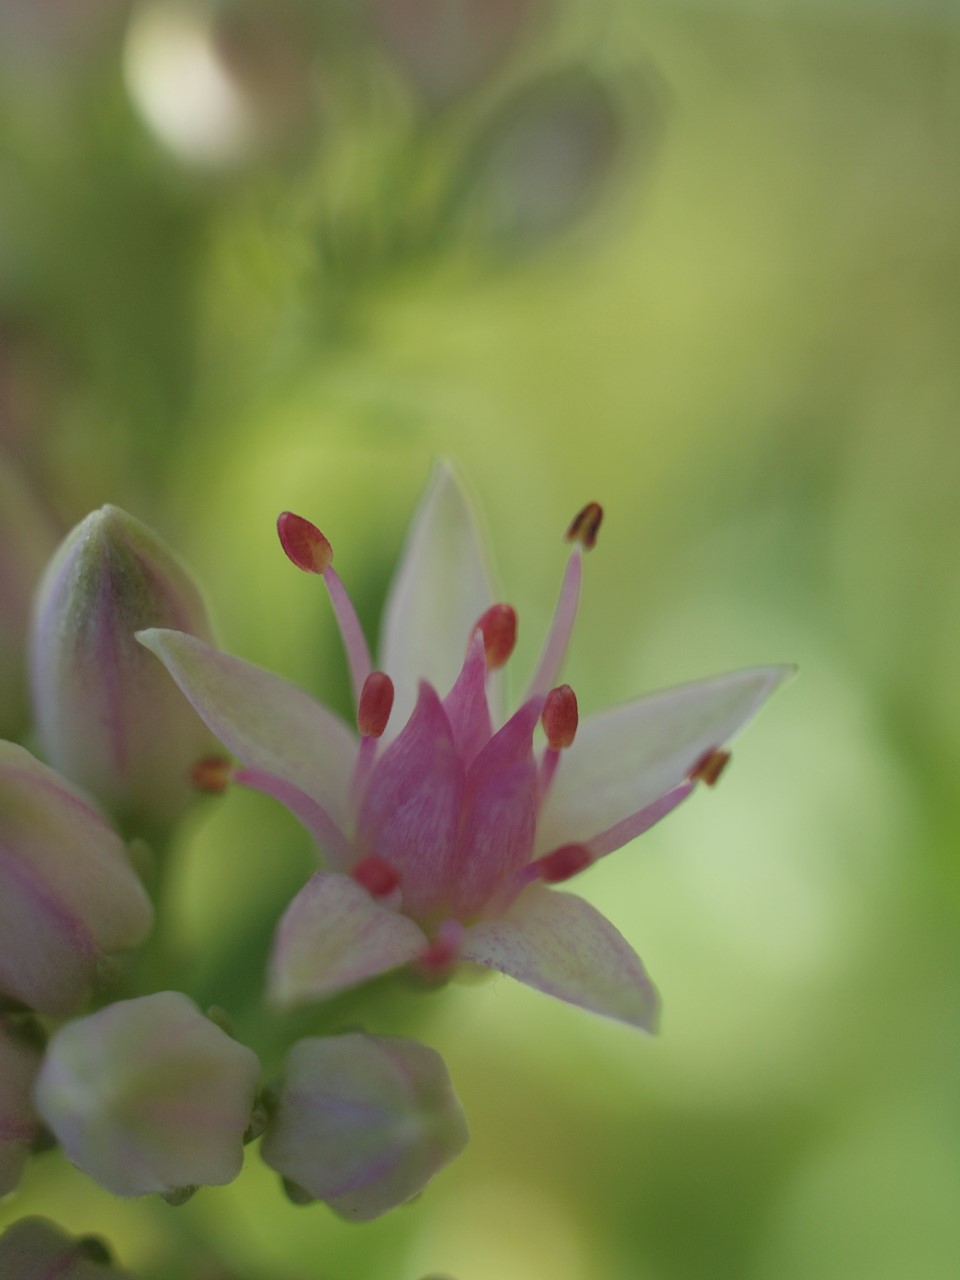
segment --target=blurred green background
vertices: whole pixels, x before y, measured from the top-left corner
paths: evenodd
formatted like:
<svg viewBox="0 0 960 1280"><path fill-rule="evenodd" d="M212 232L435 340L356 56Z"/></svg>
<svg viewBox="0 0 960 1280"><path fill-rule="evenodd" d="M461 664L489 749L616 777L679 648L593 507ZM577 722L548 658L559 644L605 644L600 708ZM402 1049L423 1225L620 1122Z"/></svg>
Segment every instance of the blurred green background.
<svg viewBox="0 0 960 1280"><path fill-rule="evenodd" d="M429 1273L465 1280L953 1280L960 1254L960 958L958 373L960 338L960 11L946 0L635 3L630 0L370 0L194 5L5 0L0 8L0 443L62 529L107 500L128 508L174 544L205 586L225 648L275 669L346 710L345 668L326 600L283 561L272 527L278 510L298 510L324 527L371 635L408 518L437 455L454 460L484 511L505 597L520 609L519 680L534 660L563 568L562 528L586 499L607 507L566 675L587 712L662 685L757 662L798 661L802 672L746 734L723 783L577 885L637 945L664 997L663 1033L653 1041L503 980L422 997L389 985L371 996L369 1030L415 1034L443 1052L472 1126L472 1145L413 1205L359 1229L318 1207L292 1208L252 1151L240 1181L182 1206L112 1200L54 1155L36 1161L0 1223L34 1211L111 1239L122 1262L147 1280L418 1280ZM267 797L235 791L189 820L175 853L174 928L194 966L196 997L239 1007L257 991L271 923L313 864L307 836Z"/></svg>

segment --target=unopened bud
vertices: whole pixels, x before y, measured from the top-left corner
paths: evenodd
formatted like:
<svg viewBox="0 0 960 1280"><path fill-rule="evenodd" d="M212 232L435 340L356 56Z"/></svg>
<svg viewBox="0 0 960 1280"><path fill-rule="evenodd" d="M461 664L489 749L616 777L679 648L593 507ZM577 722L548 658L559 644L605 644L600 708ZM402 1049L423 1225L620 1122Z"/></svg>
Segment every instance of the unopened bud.
<svg viewBox="0 0 960 1280"><path fill-rule="evenodd" d="M16 1187L32 1146L38 1135L39 1123L32 1101L33 1084L41 1059L40 1050L19 1032L16 1021L0 1018L0 1199Z"/></svg>
<svg viewBox="0 0 960 1280"><path fill-rule="evenodd" d="M36 1086L37 1109L73 1163L107 1189L120 1196L137 1196L155 1192L178 1199L187 1187L227 1184L239 1174L243 1158L243 1140L250 1123L260 1071L256 1055L203 1015L185 995L170 991L114 1003L87 1017L66 1024L52 1036Z"/></svg>
<svg viewBox="0 0 960 1280"><path fill-rule="evenodd" d="M115 1265L107 1245L97 1237L89 1236L76 1239L69 1236L53 1223L43 1218L31 1217L14 1222L0 1238L0 1275L6 1280L120 1280L134 1280L133 1274Z"/></svg>
<svg viewBox="0 0 960 1280"><path fill-rule="evenodd" d="M441 1057L432 1049L410 1040L352 1033L328 1038L307 1038L296 1043L288 1055L277 1106L262 1142L261 1153L265 1161L293 1186L328 1204L340 1216L357 1221L370 1220L416 1196L434 1174L460 1152L468 1140L467 1126Z"/></svg>
<svg viewBox="0 0 960 1280"><path fill-rule="evenodd" d="M366 678L360 696L357 717L358 728L362 737L380 738L386 728L393 705L394 697L394 685L389 676L380 671L373 671Z"/></svg>
<svg viewBox="0 0 960 1280"><path fill-rule="evenodd" d="M147 894L132 868L123 843L88 798L19 746L0 742L0 992L50 1016L71 1014L81 1005L93 986L102 957L140 944L151 929L153 912Z"/></svg>
<svg viewBox="0 0 960 1280"><path fill-rule="evenodd" d="M205 607L192 580L172 554L148 528L114 506L105 506L89 516L67 536L48 568L39 591L31 644L32 688L39 740L46 759L63 774L91 791L131 834L154 834L167 830L194 796L189 774L194 762L213 753L218 744L159 662L134 639L138 630L155 626L175 628L209 640L211 633Z"/></svg>
<svg viewBox="0 0 960 1280"><path fill-rule="evenodd" d="M332 564L333 554L331 545L322 532L308 520L291 512L284 512L278 517L277 524L278 535L285 554L295 566L305 572L321 574Z"/></svg>
<svg viewBox="0 0 960 1280"><path fill-rule="evenodd" d="M550 747L556 751L570 747L574 741L578 725L578 705L576 696L571 686L565 684L552 689L547 695L541 715L541 723Z"/></svg>
<svg viewBox="0 0 960 1280"><path fill-rule="evenodd" d="M505 665L514 650L517 638L518 620L515 609L507 604L496 604L489 607L478 620L473 631L482 634L488 669L497 669Z"/></svg>

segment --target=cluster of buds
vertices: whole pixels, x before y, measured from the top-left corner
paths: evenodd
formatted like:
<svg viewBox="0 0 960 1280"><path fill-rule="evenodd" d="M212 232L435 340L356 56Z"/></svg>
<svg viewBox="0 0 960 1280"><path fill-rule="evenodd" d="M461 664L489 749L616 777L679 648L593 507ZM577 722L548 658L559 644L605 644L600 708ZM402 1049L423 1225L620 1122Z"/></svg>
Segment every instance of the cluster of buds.
<svg viewBox="0 0 960 1280"><path fill-rule="evenodd" d="M209 645L213 637L204 604L192 578L156 535L128 514L109 505L85 518L52 552L47 564L18 564L13 529L0 529L0 564L21 569L0 575L9 603L4 641L30 682L30 750L14 741L0 741L0 1197L15 1189L32 1154L56 1145L77 1169L117 1196L159 1195L176 1206L203 1186L227 1184L241 1173L245 1144L262 1137L263 1155L294 1201L321 1200L347 1219L373 1218L412 1197L466 1142L466 1126L441 1057L421 1044L357 1033L294 1043L277 1078L264 1082L258 1055L180 991L139 993L123 956L148 941L156 914L150 891L167 840L197 793L224 791L231 771L222 747L152 654L135 639L144 628L174 627ZM0 1274L24 1280L56 1274L81 1280L129 1274L115 1267L105 1246L93 1238L74 1240L43 1219L23 1219L0 1237ZM21 725L22 688L10 688L10 728ZM25 511L29 495L5 473L0 477Z"/></svg>
<svg viewBox="0 0 960 1280"><path fill-rule="evenodd" d="M162 847L197 791L223 791L232 779L286 804L315 838L321 863L279 919L268 969L268 997L277 1009L328 998L395 970L410 969L434 989L463 962L500 971L555 997L645 1030L656 1026L657 993L629 943L588 902L558 888L665 817L701 785L714 786L730 759L724 744L790 673L784 666L734 672L653 694L583 721L574 689L557 681L578 609L585 554L595 547L603 510L587 503L566 530L570 549L553 623L518 707L505 707L501 674L516 648L518 613L492 593L470 508L449 471L440 469L414 522L385 613L381 668L376 668L328 540L312 522L287 511L277 521L282 550L298 569L323 579L344 638L356 705L356 732L307 694L215 647L203 602L187 571L149 529L113 506L94 512L66 537L38 582L28 645L38 759L16 741L0 744L0 1195L15 1188L30 1153L55 1144L76 1168L119 1197L159 1195L172 1205L238 1176L251 1141L296 1203L322 1202L347 1220L367 1221L410 1199L467 1144L467 1127L441 1056L419 1042L358 1032L295 1040L272 1077L264 1080L258 1053L235 1038L225 1016L174 990L138 991L120 956L145 944L154 923L151 878L163 869ZM23 1220L0 1239L4 1275L122 1276L98 1241L72 1241L42 1220Z"/></svg>

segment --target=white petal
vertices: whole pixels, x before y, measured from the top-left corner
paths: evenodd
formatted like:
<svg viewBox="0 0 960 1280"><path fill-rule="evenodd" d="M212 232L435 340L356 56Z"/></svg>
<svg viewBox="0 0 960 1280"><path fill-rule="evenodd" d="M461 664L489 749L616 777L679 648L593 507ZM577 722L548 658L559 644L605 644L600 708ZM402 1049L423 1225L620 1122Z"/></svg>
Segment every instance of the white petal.
<svg viewBox="0 0 960 1280"><path fill-rule="evenodd" d="M525 890L502 917L473 925L467 932L460 951L461 958L492 968L559 999L651 1032L655 1029L658 1004L657 995L637 955L613 925L592 906L579 897L536 885Z"/></svg>
<svg viewBox="0 0 960 1280"><path fill-rule="evenodd" d="M630 816L682 781L706 752L723 744L753 716L769 696L795 670L787 665L738 671L670 688L590 717L581 723L574 744L562 753L557 773L539 820L536 848L538 854L567 843L585 842Z"/></svg>
<svg viewBox="0 0 960 1280"><path fill-rule="evenodd" d="M328 997L406 964L428 948L428 939L412 920L376 902L365 889L347 876L334 872L317 872L288 906L278 928L270 964L269 994L272 1000L284 1005Z"/></svg>
<svg viewBox="0 0 960 1280"><path fill-rule="evenodd" d="M448 467L438 466L412 523L386 606L380 646L380 665L393 678L396 694L388 733L391 737L405 724L415 705L418 681L426 678L442 696L451 688L463 663L474 624L494 600L479 534L468 501Z"/></svg>
<svg viewBox="0 0 960 1280"><path fill-rule="evenodd" d="M152 629L138 633L138 640L158 656L200 716L226 746L247 767L279 776L318 802L334 822L342 828L347 816L350 783L359 741L340 720L307 693L257 666L223 653L192 636L176 631Z"/></svg>

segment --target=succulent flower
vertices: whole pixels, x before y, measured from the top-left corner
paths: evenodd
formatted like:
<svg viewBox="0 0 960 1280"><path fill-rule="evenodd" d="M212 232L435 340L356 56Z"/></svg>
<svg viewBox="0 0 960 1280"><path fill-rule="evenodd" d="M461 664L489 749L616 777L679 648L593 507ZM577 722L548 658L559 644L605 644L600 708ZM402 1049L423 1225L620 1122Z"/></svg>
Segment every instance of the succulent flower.
<svg viewBox="0 0 960 1280"><path fill-rule="evenodd" d="M541 656L518 708L504 719L500 674L516 639L516 613L492 595L469 506L448 471L440 469L417 515L387 603L381 647L383 670L375 672L355 613L333 565L330 543L310 522L286 512L278 528L286 554L299 568L322 575L343 633L356 698L359 736L312 698L278 678L187 635L152 629L139 638L161 658L202 717L243 765L236 779L279 798L313 834L327 861L290 904L279 926L269 973L272 996L285 1004L329 995L411 962L427 973L445 974L461 959L498 970L559 998L649 1030L655 1023L657 998L638 957L616 929L586 901L554 888L645 831L689 796L699 782L715 783L727 757L721 746L749 719L792 669L778 665L738 671L663 691L587 718L581 726L574 692L556 683L577 611L584 552L595 543L602 513L597 503L583 508L567 532L572 545L555 615ZM540 725L546 741L534 746Z"/></svg>
<svg viewBox="0 0 960 1280"><path fill-rule="evenodd" d="M144 525L114 506L105 506L84 519L65 539L47 568L38 593L31 644L33 698L40 744L45 757L61 773L90 790L123 825L137 834L152 834L172 824L195 793L192 769L217 746L207 730L133 638L141 627L167 624L210 640L211 633L205 607L191 578L162 542Z"/></svg>
<svg viewBox="0 0 960 1280"><path fill-rule="evenodd" d="M94 985L102 957L137 946L148 935L154 918L150 901L130 863L123 842L86 795L17 745L0 741L0 992L42 1013L59 1016L77 1011Z"/></svg>
<svg viewBox="0 0 960 1280"><path fill-rule="evenodd" d="M12 1224L0 1238L0 1275L11 1280L134 1280L132 1274L113 1265L109 1250L99 1238L90 1236L77 1239L68 1236L57 1226L41 1217L23 1218Z"/></svg>
<svg viewBox="0 0 960 1280"><path fill-rule="evenodd" d="M39 1132L39 1121L32 1102L32 1090L41 1055L38 1046L25 1036L19 1026L12 1020L0 1018L0 1199L16 1187L31 1147Z"/></svg>
<svg viewBox="0 0 960 1280"><path fill-rule="evenodd" d="M261 1146L262 1159L283 1176L293 1197L323 1200L342 1217L367 1221L410 1199L467 1144L467 1126L440 1054L424 1045L404 1039L354 1033L325 1038L300 1039L289 1052L272 1117L268 1123Z"/></svg>
<svg viewBox="0 0 960 1280"><path fill-rule="evenodd" d="M107 1189L123 1197L157 1192L175 1198L193 1186L226 1184L240 1174L244 1136L250 1124L260 1071L255 1052L234 1040L182 994L168 991L118 1002L61 1027L50 1040L35 1090L37 1109L71 1161Z"/></svg>

